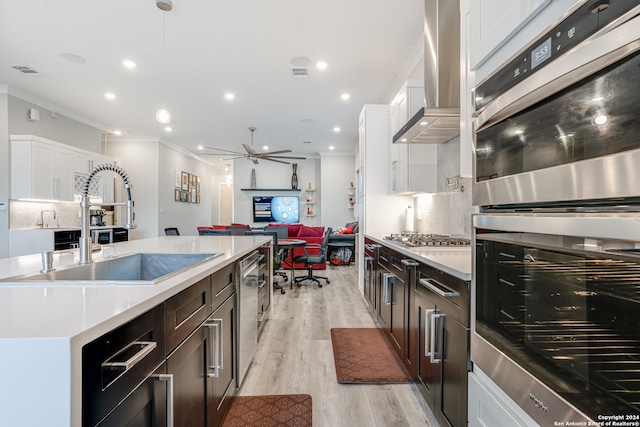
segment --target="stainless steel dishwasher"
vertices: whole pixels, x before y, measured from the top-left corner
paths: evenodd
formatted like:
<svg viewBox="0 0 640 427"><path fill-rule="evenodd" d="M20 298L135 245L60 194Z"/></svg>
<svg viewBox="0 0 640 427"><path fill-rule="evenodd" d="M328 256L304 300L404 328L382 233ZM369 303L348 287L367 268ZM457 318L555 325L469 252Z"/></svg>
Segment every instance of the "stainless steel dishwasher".
<svg viewBox="0 0 640 427"><path fill-rule="evenodd" d="M238 295L239 299L238 310L238 364L237 387L241 385L251 362L257 345L258 327L258 297L259 271L260 261L263 256L257 250L238 262Z"/></svg>

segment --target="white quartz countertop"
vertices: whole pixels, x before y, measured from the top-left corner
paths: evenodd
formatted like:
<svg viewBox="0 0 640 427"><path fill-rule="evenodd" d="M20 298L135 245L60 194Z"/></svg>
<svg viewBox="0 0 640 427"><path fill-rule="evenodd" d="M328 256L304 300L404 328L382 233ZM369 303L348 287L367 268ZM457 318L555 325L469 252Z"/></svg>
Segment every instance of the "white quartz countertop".
<svg viewBox="0 0 640 427"><path fill-rule="evenodd" d="M456 277L467 281L471 281L472 273L472 251L470 246L460 247L407 247L392 241L384 239L384 235L366 234L367 237L376 242L382 244L418 261L430 265Z"/></svg>

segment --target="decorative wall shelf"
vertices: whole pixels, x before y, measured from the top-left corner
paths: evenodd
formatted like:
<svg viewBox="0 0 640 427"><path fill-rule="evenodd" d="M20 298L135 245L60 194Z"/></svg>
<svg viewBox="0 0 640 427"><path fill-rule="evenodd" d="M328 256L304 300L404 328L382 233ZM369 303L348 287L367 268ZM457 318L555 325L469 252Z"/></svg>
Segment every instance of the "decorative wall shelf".
<svg viewBox="0 0 640 427"><path fill-rule="evenodd" d="M248 188L244 188L240 191L255 192L261 191L262 192L269 191L290 192L299 192L302 190L298 189L283 189L255 188L256 189Z"/></svg>

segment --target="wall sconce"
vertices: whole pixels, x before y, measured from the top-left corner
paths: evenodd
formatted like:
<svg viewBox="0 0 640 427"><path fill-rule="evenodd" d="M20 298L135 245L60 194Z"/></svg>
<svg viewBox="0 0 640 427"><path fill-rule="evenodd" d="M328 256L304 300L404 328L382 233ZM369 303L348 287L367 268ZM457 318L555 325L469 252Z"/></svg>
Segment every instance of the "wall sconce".
<svg viewBox="0 0 640 427"><path fill-rule="evenodd" d="M447 184L449 187L453 187L452 191L455 192L464 192L464 186L460 184L460 176L458 175L459 176L449 177L447 179Z"/></svg>

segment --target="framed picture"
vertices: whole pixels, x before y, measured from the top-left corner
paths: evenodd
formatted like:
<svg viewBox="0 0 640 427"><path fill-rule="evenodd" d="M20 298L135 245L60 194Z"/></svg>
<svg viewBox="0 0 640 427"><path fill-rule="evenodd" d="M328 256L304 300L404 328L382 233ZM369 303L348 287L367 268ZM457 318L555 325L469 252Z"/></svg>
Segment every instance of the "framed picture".
<svg viewBox="0 0 640 427"><path fill-rule="evenodd" d="M177 188L181 188L181 171L177 170L175 170L175 179L174 186Z"/></svg>
<svg viewBox="0 0 640 427"><path fill-rule="evenodd" d="M193 185L190 193L191 195L190 200L192 203L196 203L196 189L195 185Z"/></svg>
<svg viewBox="0 0 640 427"><path fill-rule="evenodd" d="M196 203L200 203L200 196L198 193L196 196Z"/></svg>
<svg viewBox="0 0 640 427"><path fill-rule="evenodd" d="M181 175L181 189L184 191L188 191L189 183L189 174L185 172L182 172Z"/></svg>
<svg viewBox="0 0 640 427"><path fill-rule="evenodd" d="M196 181L199 185L200 181L200 177L198 176L196 176Z"/></svg>
<svg viewBox="0 0 640 427"><path fill-rule="evenodd" d="M185 202L189 201L187 199L189 193L186 191L181 191L180 194L180 200L181 202Z"/></svg>
<svg viewBox="0 0 640 427"><path fill-rule="evenodd" d="M176 202L180 202L181 196L181 190L178 188L177 187L174 191L174 199Z"/></svg>
<svg viewBox="0 0 640 427"><path fill-rule="evenodd" d="M200 192L200 185L199 180L196 184L196 194L198 194L199 196Z"/></svg>

